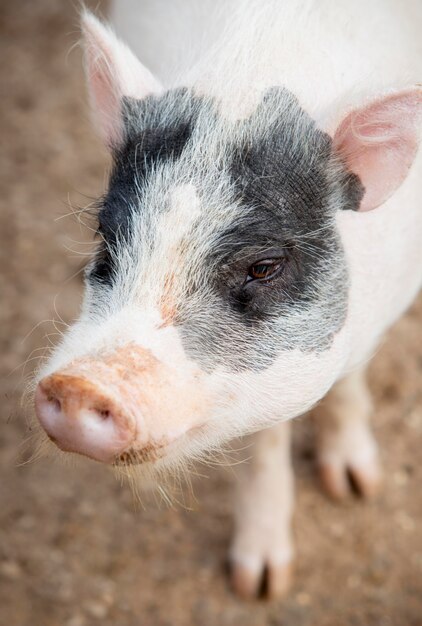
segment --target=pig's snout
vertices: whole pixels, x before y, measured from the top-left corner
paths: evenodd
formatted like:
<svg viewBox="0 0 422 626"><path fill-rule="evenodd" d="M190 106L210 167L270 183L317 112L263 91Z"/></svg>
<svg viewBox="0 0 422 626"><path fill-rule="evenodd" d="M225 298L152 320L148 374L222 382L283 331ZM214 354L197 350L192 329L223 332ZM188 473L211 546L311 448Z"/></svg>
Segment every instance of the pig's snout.
<svg viewBox="0 0 422 626"><path fill-rule="evenodd" d="M123 405L100 385L83 377L66 374L56 373L41 380L36 390L35 403L37 417L50 438L64 451L80 453L98 461L109 463L131 447L136 435L136 424L134 418L128 414Z"/></svg>
<svg viewBox="0 0 422 626"><path fill-rule="evenodd" d="M200 373L195 369L170 366L157 359L149 349L130 343L96 357L88 356L76 359L63 368L44 378L38 384L35 399L36 412L41 425L53 441L64 451L75 452L106 463L123 464L154 462L172 453L182 439L190 437L201 426L209 413L210 398L202 382Z"/></svg>

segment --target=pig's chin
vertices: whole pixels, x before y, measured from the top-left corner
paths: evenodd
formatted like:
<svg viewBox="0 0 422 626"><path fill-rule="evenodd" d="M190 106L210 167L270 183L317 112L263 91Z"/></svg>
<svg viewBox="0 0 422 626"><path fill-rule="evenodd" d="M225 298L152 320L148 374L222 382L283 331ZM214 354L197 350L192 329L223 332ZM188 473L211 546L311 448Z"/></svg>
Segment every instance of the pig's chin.
<svg viewBox="0 0 422 626"><path fill-rule="evenodd" d="M148 446L141 449L137 449L134 447L128 449L115 457L112 462L112 465L117 467L121 466L128 467L126 466L140 465L146 463L153 463L166 456L166 444L159 446Z"/></svg>
<svg viewBox="0 0 422 626"><path fill-rule="evenodd" d="M177 441L161 443L160 445L151 444L141 448L132 447L118 455L117 454L111 462L111 464L116 467L121 467L140 466L147 465L151 466L159 462L163 463L166 459L170 459L177 454L176 450L180 447L180 442L176 440Z"/></svg>
<svg viewBox="0 0 422 626"><path fill-rule="evenodd" d="M199 441L204 433L207 429L205 424L201 426L194 426L182 435L172 440L168 440L152 444L139 448L132 446L120 454L115 456L111 464L116 467L125 467L138 466L139 470L143 466L147 466L150 471L155 464L158 469L163 469L167 466L171 466L192 453L192 449L199 447Z"/></svg>
<svg viewBox="0 0 422 626"><path fill-rule="evenodd" d="M49 440L62 452L66 454L76 454L87 459L111 466L125 468L133 466L144 466L148 465L149 469L160 461L170 460L180 454L180 448L184 447L178 439L171 441L164 441L160 443L154 443L138 448L135 445L116 455L99 459L98 456L93 456L81 446L77 449L69 445L62 441L58 441L53 435L46 433Z"/></svg>
<svg viewBox="0 0 422 626"><path fill-rule="evenodd" d="M205 430L205 425L194 427L179 437L164 440L139 447L132 445L122 452L108 458L99 459L97 456L93 456L81 446L77 449L63 441L58 441L53 435L43 432L53 444L55 448L66 454L73 454L119 469L134 469L141 479L143 475L149 478L156 473L161 475L172 469L186 459L198 445L197 437Z"/></svg>
<svg viewBox="0 0 422 626"><path fill-rule="evenodd" d="M51 442L55 444L60 451L67 454L75 454L96 462L117 467L126 467L146 464L147 463L154 463L166 456L172 446L171 443L163 443L159 445L149 444L151 445L141 448L131 447L115 456L101 459L92 455L88 452L83 450L83 446L78 449L73 448L65 443L57 441L53 435L47 435Z"/></svg>

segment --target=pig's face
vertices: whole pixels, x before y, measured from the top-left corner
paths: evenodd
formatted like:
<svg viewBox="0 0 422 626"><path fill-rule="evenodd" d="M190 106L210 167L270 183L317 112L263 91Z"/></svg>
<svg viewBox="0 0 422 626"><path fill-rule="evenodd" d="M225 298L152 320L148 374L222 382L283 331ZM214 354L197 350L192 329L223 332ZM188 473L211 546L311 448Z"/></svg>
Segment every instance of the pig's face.
<svg viewBox="0 0 422 626"><path fill-rule="evenodd" d="M336 213L360 208L364 190L359 177L349 169L338 147L358 140L352 122L341 125L336 143L316 126L291 93L282 88L269 89L247 119L227 120L218 102L184 88L140 96L124 85L109 99L111 76L100 73L110 71L111 61L122 62L119 77L135 62L125 49L111 50L117 43L90 16L87 26L95 31L93 37L106 39L107 64L91 69L94 97L103 109L103 127L114 158L108 190L99 204L98 229L102 242L86 273L86 293L82 315L55 353L38 386L36 401L39 419L50 437L62 448L110 463L140 463L158 470L217 447L231 437L303 413L327 392L347 359L348 272L336 226ZM420 106L420 92L407 100ZM367 159L362 173L372 171Z"/></svg>
<svg viewBox="0 0 422 626"><path fill-rule="evenodd" d="M179 338L181 354L208 376L220 368L230 372L264 372L283 352L307 355L328 350L344 322L347 309L347 272L334 218L339 209L356 209L363 193L358 179L337 163L330 138L319 130L286 90L274 89L266 93L255 113L245 121L227 122L213 102L195 96L187 90L170 91L161 96L124 101L125 141L114 153L114 165L107 193L99 206L98 227L103 242L87 272L87 315L108 317L127 310L140 315L139 326L144 316L153 322L150 332L172 331Z"/></svg>
<svg viewBox="0 0 422 626"><path fill-rule="evenodd" d="M49 394L65 406L69 387L73 401L85 394L85 382L78 387L78 378L97 386L87 405L100 406L100 422L92 430L66 436L63 447L113 462L120 459L155 460L166 457L171 447L183 452L183 439L188 449L212 445L217 441L304 411L327 391L339 366L341 353L334 342L346 318L348 282L345 263L335 224L335 211L357 207L361 192L359 181L336 162L330 138L319 130L286 89L269 90L252 116L244 121L228 122L212 101L194 96L189 90L177 90L139 100L124 99L125 140L113 151L114 163L108 190L99 207L98 224L101 241L97 254L87 270L84 312L49 369L62 371L59 386L54 376L44 384L45 401ZM119 422L112 446L105 451L93 441L85 446L86 437L105 438L106 415ZM52 426L51 434L60 444L63 434Z"/></svg>

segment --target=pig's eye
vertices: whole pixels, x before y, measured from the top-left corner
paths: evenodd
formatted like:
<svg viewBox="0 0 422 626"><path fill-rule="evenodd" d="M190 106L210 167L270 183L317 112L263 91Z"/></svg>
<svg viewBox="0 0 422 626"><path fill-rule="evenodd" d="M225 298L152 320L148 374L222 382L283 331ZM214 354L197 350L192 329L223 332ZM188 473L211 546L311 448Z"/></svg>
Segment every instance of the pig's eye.
<svg viewBox="0 0 422 626"><path fill-rule="evenodd" d="M284 263L284 259L265 259L249 267L247 282L254 280L268 281L278 275L282 269Z"/></svg>

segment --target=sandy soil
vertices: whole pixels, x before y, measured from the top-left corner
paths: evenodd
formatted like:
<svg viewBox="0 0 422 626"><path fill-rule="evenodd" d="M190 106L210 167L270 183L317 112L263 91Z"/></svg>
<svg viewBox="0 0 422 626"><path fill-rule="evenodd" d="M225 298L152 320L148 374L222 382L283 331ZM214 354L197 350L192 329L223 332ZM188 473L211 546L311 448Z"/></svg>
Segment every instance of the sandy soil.
<svg viewBox="0 0 422 626"><path fill-rule="evenodd" d="M295 460L298 502L294 525L298 556L294 589L285 601L242 603L230 594L224 573L225 556L231 530L230 512L232 472L222 469L206 471L208 478L194 481L196 499L193 510L137 507L127 486L119 484L108 469L87 461L63 464L45 460L22 465L31 455L30 434L20 400L27 375L31 373L39 347L55 341L64 325L41 321L60 317L66 322L77 316L82 282L75 274L80 268L92 233L77 222L68 205L83 206L102 189L106 156L90 128L84 93L79 50L67 54L78 33L74 2L63 0L2 1L0 5L1 19L1 190L0 265L2 272L0 318L1 364L1 401L0 460L1 471L0 540L0 624L10 626L238 626L416 626L422 624L422 466L420 461L422 442L422 298L392 330L370 367L370 382L376 404L375 429L382 448L387 480L382 494L372 503L353 501L341 506L330 503L320 491L315 473L310 426L305 418L295 423Z"/></svg>

